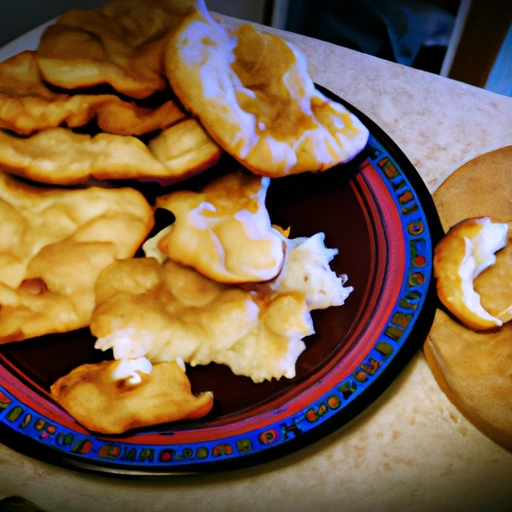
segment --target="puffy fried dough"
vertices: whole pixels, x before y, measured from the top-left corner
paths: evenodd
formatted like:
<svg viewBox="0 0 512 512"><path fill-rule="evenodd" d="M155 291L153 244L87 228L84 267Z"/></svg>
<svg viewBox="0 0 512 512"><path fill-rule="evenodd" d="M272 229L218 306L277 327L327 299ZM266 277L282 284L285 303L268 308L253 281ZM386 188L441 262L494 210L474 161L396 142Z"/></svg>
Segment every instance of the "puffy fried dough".
<svg viewBox="0 0 512 512"><path fill-rule="evenodd" d="M168 183L175 177L182 179L201 171L217 163L222 154L221 149L214 142L195 119L187 119L163 131L148 143L148 147L156 159L163 163L168 171Z"/></svg>
<svg viewBox="0 0 512 512"><path fill-rule="evenodd" d="M499 330L477 333L461 325L442 311L438 309L432 329L425 344L425 353L429 364L439 384L448 397L461 411L465 416L490 437L512 452L512 324L507 324Z"/></svg>
<svg viewBox="0 0 512 512"><path fill-rule="evenodd" d="M140 107L131 102L109 99L109 101L99 104L94 112L98 127L102 132L124 135L132 135L137 136L147 134L159 130L164 130L186 119L186 115L176 103L174 100L168 100L156 108Z"/></svg>
<svg viewBox="0 0 512 512"><path fill-rule="evenodd" d="M55 332L64 332L87 326L95 304L94 285L101 270L115 260L133 256L153 225L152 209L141 194L133 189L103 189L94 187L80 190L70 190L32 187L1 173L0 178L0 212L3 220L0 226L0 343L16 341Z"/></svg>
<svg viewBox="0 0 512 512"><path fill-rule="evenodd" d="M6 128L23 135L28 135L41 130L57 127L64 123L70 127L82 127L95 117L99 129L105 132L126 135L140 135L171 126L186 117L184 113L174 101L170 100L155 108L140 107L133 102L127 102L112 94L79 94L71 95L51 90L43 81L36 60L34 52L25 51L10 58L0 64L0 127Z"/></svg>
<svg viewBox="0 0 512 512"><path fill-rule="evenodd" d="M221 155L221 150L204 132L195 120L186 120L184 126L180 123L174 125L161 132L152 142L151 146L165 161L160 161L143 142L135 137L103 133L94 136L76 133L64 128L54 128L36 133L28 138L20 138L0 130L0 168L17 175L42 183L67 185L87 182L92 177L100 179L130 179L134 178L163 179L169 182L178 181L203 170L217 162ZM172 143L172 147L165 149L165 145Z"/></svg>
<svg viewBox="0 0 512 512"><path fill-rule="evenodd" d="M96 364L85 364L73 370L51 386L52 397L81 424L90 430L106 434L118 434L133 429L186 419L195 419L204 416L211 410L213 403L213 393L206 392L196 396L192 394L190 383L184 371L175 363L162 363L154 365L149 376L139 371L140 383L132 384L126 379L115 379L114 374L120 361L106 361Z"/></svg>
<svg viewBox="0 0 512 512"><path fill-rule="evenodd" d="M156 206L171 211L176 219L169 231L158 239L157 247L166 256L180 263L192 267L210 279L226 283L239 283L265 281L275 278L281 269L284 261L284 243L282 235L271 226L269 215L265 205L265 199L270 180L239 171L224 176L211 183L201 192L179 191L157 198Z"/></svg>
<svg viewBox="0 0 512 512"><path fill-rule="evenodd" d="M474 289L474 280L482 273L487 284L487 290L492 297L499 289L488 288L490 284L500 279L499 275L492 278L486 278L491 282L486 281L485 274L493 274L493 266L497 259L496 253L506 245L509 226L504 223L493 223L489 217L482 217L464 220L452 227L446 235L436 246L434 252L434 274L436 278L437 292L440 299L449 310L466 325L476 330L492 329L502 325L502 319L493 315L482 306L480 296ZM502 285L503 293L494 301L496 305L505 303L497 313L501 314L512 306L512 294L506 287L510 288L510 281L504 276L500 276L507 280ZM498 258L502 255L498 252Z"/></svg>
<svg viewBox="0 0 512 512"><path fill-rule="evenodd" d="M474 282L475 291L480 294L482 306L492 315L498 318L504 323L512 320L512 288L511 284L512 274L512 222L509 222L507 235L506 246L497 253L496 261L490 268L478 276Z"/></svg>
<svg viewBox="0 0 512 512"><path fill-rule="evenodd" d="M72 10L61 16L54 25L49 26L42 35L37 54L39 66L46 81L54 85L68 89L97 86L99 84L110 84L115 90L134 98L146 98L156 91L165 90L168 86L164 73L162 59L167 34L173 25L187 10L194 2L190 0L147 0L143 2L136 0L115 0L105 6L89 11Z"/></svg>
<svg viewBox="0 0 512 512"><path fill-rule="evenodd" d="M227 365L237 374L248 376L255 382L294 376L296 360L305 348L303 338L314 333L310 311L316 307L342 305L352 289L344 286L345 278L336 276L329 268L329 262L336 252L325 248L322 234L306 239L295 239L288 254L298 251L305 254L301 257L290 259L284 270L290 277L285 286L279 279L271 284L259 284L239 286L217 283L188 268L169 260L160 265L155 258L140 258L115 262L102 272L96 287L97 304L91 322L91 332L97 337L96 348L106 350L113 348L115 359L147 357L152 362L183 360L194 366L214 362ZM320 305L316 299L321 294L325 299ZM309 267L301 265L306 259L311 263Z"/></svg>
<svg viewBox="0 0 512 512"><path fill-rule="evenodd" d="M306 58L296 46L274 35L259 33L252 25L243 25L231 34L211 18L203 3L198 2L184 22L171 33L165 56L166 73L174 92L185 106L198 117L207 131L220 146L253 172L266 176L275 177L308 171L321 171L351 159L365 147L369 132L358 119L341 105L330 100L317 90L308 73Z"/></svg>
<svg viewBox="0 0 512 512"><path fill-rule="evenodd" d="M512 326L510 322L485 332L477 332L466 327L442 311L438 310L431 332L424 346L428 362L438 382L451 401L479 428L497 442L512 450ZM509 174L510 163L512 159L512 147L507 147L480 156L464 164L449 177L433 195L441 221L446 230L468 219L479 217L488 217L499 224L512 220L512 184ZM510 230L509 226L505 247L496 253L496 262L474 279L474 288L480 295L481 304L488 312L506 322L510 319L506 312L506 305L510 303L510 283L512 272L510 257Z"/></svg>

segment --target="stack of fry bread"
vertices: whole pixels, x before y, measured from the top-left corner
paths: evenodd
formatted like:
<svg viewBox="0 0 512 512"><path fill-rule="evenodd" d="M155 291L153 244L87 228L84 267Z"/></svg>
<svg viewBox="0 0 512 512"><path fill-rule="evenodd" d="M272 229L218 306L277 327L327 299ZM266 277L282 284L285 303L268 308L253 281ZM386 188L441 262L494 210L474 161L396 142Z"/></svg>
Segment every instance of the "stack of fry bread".
<svg viewBox="0 0 512 512"><path fill-rule="evenodd" d="M323 232L308 238L291 238L289 229L273 225L264 202L271 180L298 173L323 171L353 159L366 145L369 130L353 114L318 91L308 73L306 58L294 44L245 24L233 30L212 17L201 0L117 0L96 10L67 12L46 29L36 51L23 51L0 64L0 207L2 214L0 245L0 343L11 343L50 334L89 328L99 350L113 350L113 359L80 366L51 385L51 397L84 427L108 435L157 424L201 418L209 413L215 400L211 392L193 395L186 371L188 366L222 364L255 382L294 377L296 360L306 347L303 338L315 333L310 311L343 304L352 290L345 275L338 276L328 265L338 252L325 246ZM238 169L223 175L202 189L163 192L152 205L136 187L139 181L153 181L170 187L220 163L224 154L238 162ZM158 207L171 211L176 221L151 237Z"/></svg>

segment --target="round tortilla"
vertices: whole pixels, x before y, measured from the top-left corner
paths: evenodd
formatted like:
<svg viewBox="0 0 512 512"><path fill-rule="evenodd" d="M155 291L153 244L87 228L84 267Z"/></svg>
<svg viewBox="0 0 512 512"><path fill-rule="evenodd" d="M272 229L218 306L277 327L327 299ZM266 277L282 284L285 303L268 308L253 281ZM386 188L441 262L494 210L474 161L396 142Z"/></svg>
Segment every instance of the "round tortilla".
<svg viewBox="0 0 512 512"><path fill-rule="evenodd" d="M443 311L438 309L433 327L425 343L424 348L427 361L440 387L456 407L478 428L499 444L512 451L512 324L508 323L501 329L483 333L477 333L463 326Z"/></svg>
<svg viewBox="0 0 512 512"><path fill-rule="evenodd" d="M443 227L446 231L458 222L466 218L488 216L497 222L506 222L512 220L512 181L509 176L512 169L512 145L481 155L462 165L443 182L433 196Z"/></svg>
<svg viewBox="0 0 512 512"><path fill-rule="evenodd" d="M478 333L464 326L440 309L436 315L432 329L424 345L425 354L430 367L439 385L456 407L479 429L505 448L512 451L512 326L510 322L500 328L484 333ZM495 222L512 221L512 182L509 175L512 164L512 145L480 156L464 164L449 177L433 195L444 230L467 218L488 216ZM508 284L512 275L512 266L508 257L498 253L498 263L484 272L480 277L508 276ZM486 306L483 280L481 291L477 277L474 288L482 294L482 304ZM510 286L505 285L499 288L510 294ZM492 300L502 293L496 287ZM507 270L503 270L503 263L507 263ZM508 255L510 242L507 246Z"/></svg>

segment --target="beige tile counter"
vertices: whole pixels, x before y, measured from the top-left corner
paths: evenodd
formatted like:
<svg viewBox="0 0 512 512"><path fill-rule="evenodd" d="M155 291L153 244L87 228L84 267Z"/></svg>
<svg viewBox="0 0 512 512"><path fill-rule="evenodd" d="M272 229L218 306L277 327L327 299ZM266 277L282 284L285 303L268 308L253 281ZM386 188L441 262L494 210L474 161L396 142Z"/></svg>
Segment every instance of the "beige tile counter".
<svg viewBox="0 0 512 512"><path fill-rule="evenodd" d="M0 498L10 495L22 495L49 512L207 511L211 512L246 511L292 511L373 510L455 511L510 510L512 506L512 456L476 430L445 397L436 384L422 354L418 353L409 366L373 405L346 427L298 452L267 464L235 472L209 476L169 478L162 480L122 479L108 476L93 476L57 468L21 455L0 444ZM432 192L445 176L469 158L496 148L512 144L512 99L500 96L440 77L397 65L323 42L286 34L306 52L314 80L347 100L371 118L390 135L416 167ZM0 51L1 60L20 45L33 46L37 40L36 34Z"/></svg>

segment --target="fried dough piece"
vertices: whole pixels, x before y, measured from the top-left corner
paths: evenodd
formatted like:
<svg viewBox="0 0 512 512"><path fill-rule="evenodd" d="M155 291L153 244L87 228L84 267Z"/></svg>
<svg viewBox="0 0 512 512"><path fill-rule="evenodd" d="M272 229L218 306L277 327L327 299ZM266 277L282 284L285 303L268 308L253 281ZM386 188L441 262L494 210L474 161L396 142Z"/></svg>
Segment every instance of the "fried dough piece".
<svg viewBox="0 0 512 512"><path fill-rule="evenodd" d="M269 215L265 205L265 199L270 180L239 171L224 176L207 185L202 192L180 191L156 198L156 206L171 211L176 218L169 231L158 239L157 247L166 256L182 264L192 267L205 276L216 281L226 283L237 283L267 281L274 278L281 270L284 260L284 243L282 235L271 226Z"/></svg>
<svg viewBox="0 0 512 512"><path fill-rule="evenodd" d="M500 329L483 333L477 333L461 325L442 311L438 309L432 329L425 344L425 353L429 364L439 384L448 397L471 422L499 444L512 451L512 324L508 323Z"/></svg>
<svg viewBox="0 0 512 512"><path fill-rule="evenodd" d="M493 223L489 217L481 217L464 220L452 227L442 240L436 246L434 252L434 272L437 282L437 293L442 302L458 319L471 328L477 330L492 329L502 325L502 319L494 316L482 306L480 295L474 290L474 280L481 274L493 274L492 267L497 259L496 253L507 244L507 234L509 227L506 223ZM497 303L506 301L505 306L500 308L500 313L512 307L512 293L506 289L510 287L510 281L503 275L505 279L502 296L497 298ZM492 297L497 290L489 289L489 284L500 280L500 276L496 276L487 284L488 292Z"/></svg>
<svg viewBox="0 0 512 512"><path fill-rule="evenodd" d="M142 195L133 189L105 189L94 187L78 190L39 188L27 185L3 173L0 176L0 212L3 220L0 226L0 343L16 341L55 332L64 332L87 326L95 304L94 285L101 270L115 260L133 256L153 225L152 209Z"/></svg>
<svg viewBox="0 0 512 512"><path fill-rule="evenodd" d="M169 127L187 117L174 101L170 100L155 108L138 107L134 102L127 102L112 94L79 94L71 95L52 91L43 81L36 60L34 52L26 51L13 56L0 64L0 127L6 128L23 135L29 135L37 131L53 128L65 124L69 127L82 127L95 117L99 129L105 132L126 135L140 135Z"/></svg>
<svg viewBox="0 0 512 512"><path fill-rule="evenodd" d="M70 185L87 182L91 177L99 179L162 179L169 183L182 180L215 164L221 156L221 150L204 132L195 120L190 119L172 126L163 131L153 139L151 147L170 145L166 153L161 149L156 150L160 157L164 153L165 162L160 161L143 142L135 137L103 133L93 136L75 133L65 128L54 128L37 133L28 138L20 138L0 130L0 168L9 172L41 183Z"/></svg>
<svg viewBox="0 0 512 512"><path fill-rule="evenodd" d="M265 176L276 177L309 171L316 172L350 160L365 147L369 133L360 121L343 106L330 100L317 90L308 73L306 58L296 46L272 34L260 33L251 25L242 25L234 33L230 33L212 19L202 2L198 2L184 22L171 33L165 56L166 73L173 90L185 107L198 117L207 131L220 146L253 172Z"/></svg>
<svg viewBox="0 0 512 512"><path fill-rule="evenodd" d="M213 406L213 394L208 391L197 396L192 394L190 383L184 371L175 363L162 363L153 365L150 375L139 372L140 382L135 384L130 383L128 378L120 380L113 377L120 361L105 361L97 364L85 364L73 370L51 386L52 397L72 416L87 429L106 434L119 434L135 428L145 427L187 419L197 419L207 414Z"/></svg>
<svg viewBox="0 0 512 512"><path fill-rule="evenodd" d="M512 222L509 222L507 235L506 246L497 253L496 261L491 268L479 275L474 282L474 288L481 298L481 302L484 309L494 316L498 318L504 323L512 320L512 288L511 284L512 270Z"/></svg>
<svg viewBox="0 0 512 512"><path fill-rule="evenodd" d="M164 130L177 124L185 120L187 116L173 100L168 100L161 105L155 108L143 107L138 107L135 103L115 100L113 98L109 101L98 105L94 112L98 127L101 131L114 134L139 136L159 130Z"/></svg>
<svg viewBox="0 0 512 512"><path fill-rule="evenodd" d="M511 252L512 206L512 182L509 175L512 158L512 145L480 155L465 163L446 179L436 191L433 196L442 225L446 231L467 219L482 217L490 217L494 223L508 223L509 227L505 247L498 252L495 264L474 279L474 289L479 294L483 308L501 321L506 322L512 319L510 281L512 274Z"/></svg>
<svg viewBox="0 0 512 512"><path fill-rule="evenodd" d="M490 437L512 451L512 326L510 322L489 331L475 332L439 310L436 315L431 332L424 346L425 354L430 367L440 386L449 398L469 420ZM512 159L512 145L480 156L464 164L449 177L433 195L443 227L447 230L466 219L487 216L500 224L512 219L512 183L509 175L510 163ZM474 279L474 288L480 295L482 306L494 316L500 315L503 322L508 321L505 309L510 300L510 283L512 272L510 257L510 223L505 247L496 253L496 262Z"/></svg>
<svg viewBox="0 0 512 512"><path fill-rule="evenodd" d="M336 289L324 302L325 307L343 304L352 289L342 287L345 281L330 270L328 263L333 258L333 252L324 247L322 234L306 239L296 239L287 254L297 250L309 252L312 259L320 263L309 268L293 268L304 258L291 259L283 271L296 276L298 285L289 290L280 289L278 279L272 284L260 284L239 286L217 283L188 268L169 260L161 264L154 258L141 258L115 262L102 272L96 287L97 304L91 322L91 332L97 337L96 348L103 350L113 349L115 359L147 357L151 362L182 360L193 365L204 365L214 362L227 365L237 374L249 376L255 382L294 376L296 360L305 347L303 338L314 333L311 315L310 297Z"/></svg>
<svg viewBox="0 0 512 512"><path fill-rule="evenodd" d="M109 84L117 91L133 98L145 98L157 91L166 90L168 86L163 69L162 59L167 36L172 27L194 2L190 0L115 0L105 6L89 11L73 10L64 14L43 33L37 53L38 63L45 80L51 84L68 89L90 87L102 84Z"/></svg>

